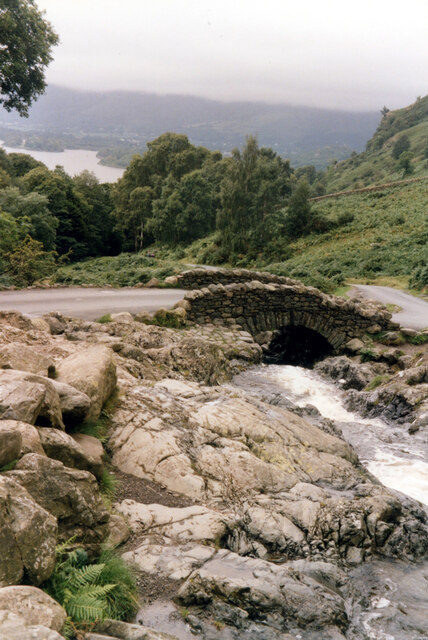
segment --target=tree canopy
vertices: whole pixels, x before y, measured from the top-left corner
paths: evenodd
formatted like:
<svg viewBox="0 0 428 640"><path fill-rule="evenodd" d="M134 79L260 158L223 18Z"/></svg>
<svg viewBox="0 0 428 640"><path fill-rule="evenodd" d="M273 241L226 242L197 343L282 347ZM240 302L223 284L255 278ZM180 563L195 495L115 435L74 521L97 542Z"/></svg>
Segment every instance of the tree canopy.
<svg viewBox="0 0 428 640"><path fill-rule="evenodd" d="M0 11L0 102L7 111L16 110L22 116L28 116L28 109L36 98L44 92L46 86L44 72L46 67L52 59L51 53L52 47L58 43L58 37L51 25L44 17L44 13L38 10L33 0L2 0Z"/></svg>

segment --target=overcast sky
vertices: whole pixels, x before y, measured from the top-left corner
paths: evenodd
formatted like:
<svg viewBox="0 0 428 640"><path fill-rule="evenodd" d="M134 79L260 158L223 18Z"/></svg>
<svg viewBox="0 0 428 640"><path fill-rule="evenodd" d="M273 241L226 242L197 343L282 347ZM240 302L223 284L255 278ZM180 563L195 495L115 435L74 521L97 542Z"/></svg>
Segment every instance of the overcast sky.
<svg viewBox="0 0 428 640"><path fill-rule="evenodd" d="M394 109L412 103L416 97L428 94L428 0L205 0L35 0L60 35L61 43L54 51L54 60L47 72L48 82L74 88L104 90L126 89L164 94L171 93L191 94L221 100L256 100L348 109L377 110L384 105Z"/></svg>

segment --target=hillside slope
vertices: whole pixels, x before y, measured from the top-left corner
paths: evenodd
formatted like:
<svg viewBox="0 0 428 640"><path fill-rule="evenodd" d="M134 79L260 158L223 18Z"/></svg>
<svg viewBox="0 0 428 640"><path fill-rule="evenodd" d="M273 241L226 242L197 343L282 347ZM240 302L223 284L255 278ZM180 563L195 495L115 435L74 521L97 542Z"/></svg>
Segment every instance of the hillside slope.
<svg viewBox="0 0 428 640"><path fill-rule="evenodd" d="M269 266L269 270L284 275L289 275L325 288L324 278L339 284L345 279L374 280L380 277L401 277L404 285L415 270L428 264L428 218L427 214L428 182L424 181L411 184L399 186L380 192L362 193L317 202L313 206L314 211L327 220L340 220L341 224L322 234L313 234L303 237L289 245L290 257L287 261Z"/></svg>
<svg viewBox="0 0 428 640"><path fill-rule="evenodd" d="M372 138L367 142L366 150L359 154L354 153L349 158L329 167L326 173L325 180L326 192L328 193L345 189L356 188L384 182L399 180L403 177L404 171L400 164L399 158L394 157L394 149L398 140L404 136L408 138L409 144L410 173L406 174L410 177L416 177L428 174L428 95L414 103L404 108L386 113L382 119Z"/></svg>

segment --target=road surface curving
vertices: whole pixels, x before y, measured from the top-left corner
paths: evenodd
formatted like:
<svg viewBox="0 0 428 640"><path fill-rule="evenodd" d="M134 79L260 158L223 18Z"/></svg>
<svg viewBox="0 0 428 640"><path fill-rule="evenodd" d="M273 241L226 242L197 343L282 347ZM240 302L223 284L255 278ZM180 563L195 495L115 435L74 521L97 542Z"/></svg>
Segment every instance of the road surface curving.
<svg viewBox="0 0 428 640"><path fill-rule="evenodd" d="M179 289L148 289L122 288L118 289L102 288L76 288L31 289L0 292L0 310L16 310L28 316L36 317L52 311L57 311L67 316L92 320L97 319L106 314L124 311L135 313L142 311L154 311L160 308L169 308L184 297L185 290Z"/></svg>
<svg viewBox="0 0 428 640"><path fill-rule="evenodd" d="M393 321L400 323L401 326L416 329L423 329L428 327L428 302L404 292L387 286L365 285L353 285L353 288L360 292L366 298L377 300L385 304L394 304L403 310L392 314Z"/></svg>

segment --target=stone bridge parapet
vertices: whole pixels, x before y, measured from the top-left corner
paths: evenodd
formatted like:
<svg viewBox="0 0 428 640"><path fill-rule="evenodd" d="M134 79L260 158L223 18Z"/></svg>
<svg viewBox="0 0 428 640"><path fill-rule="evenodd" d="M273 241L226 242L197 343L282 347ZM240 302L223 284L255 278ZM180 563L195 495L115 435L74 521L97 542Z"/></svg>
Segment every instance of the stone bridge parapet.
<svg viewBox="0 0 428 640"><path fill-rule="evenodd" d="M327 295L314 288L298 284L263 283L258 280L244 283L222 284L212 284L199 290L188 291L180 305L186 308L188 320L201 324L211 323L218 324L237 324L249 332L255 337L262 332L272 331L289 326L301 326L315 331L324 337L336 351L341 349L350 339L362 336L366 332L374 333L378 331L396 328L396 324L391 322L391 314L369 303L356 302L342 298Z"/></svg>
<svg viewBox="0 0 428 640"><path fill-rule="evenodd" d="M230 269L214 268L210 269L202 268L199 268L185 271L178 275L166 278L165 282L181 288L190 290L203 288L213 284L221 284L226 285L236 283L241 283L253 281L257 281L266 284L272 283L294 285L299 284L299 281L287 277L275 275L268 272L261 272L244 269Z"/></svg>

